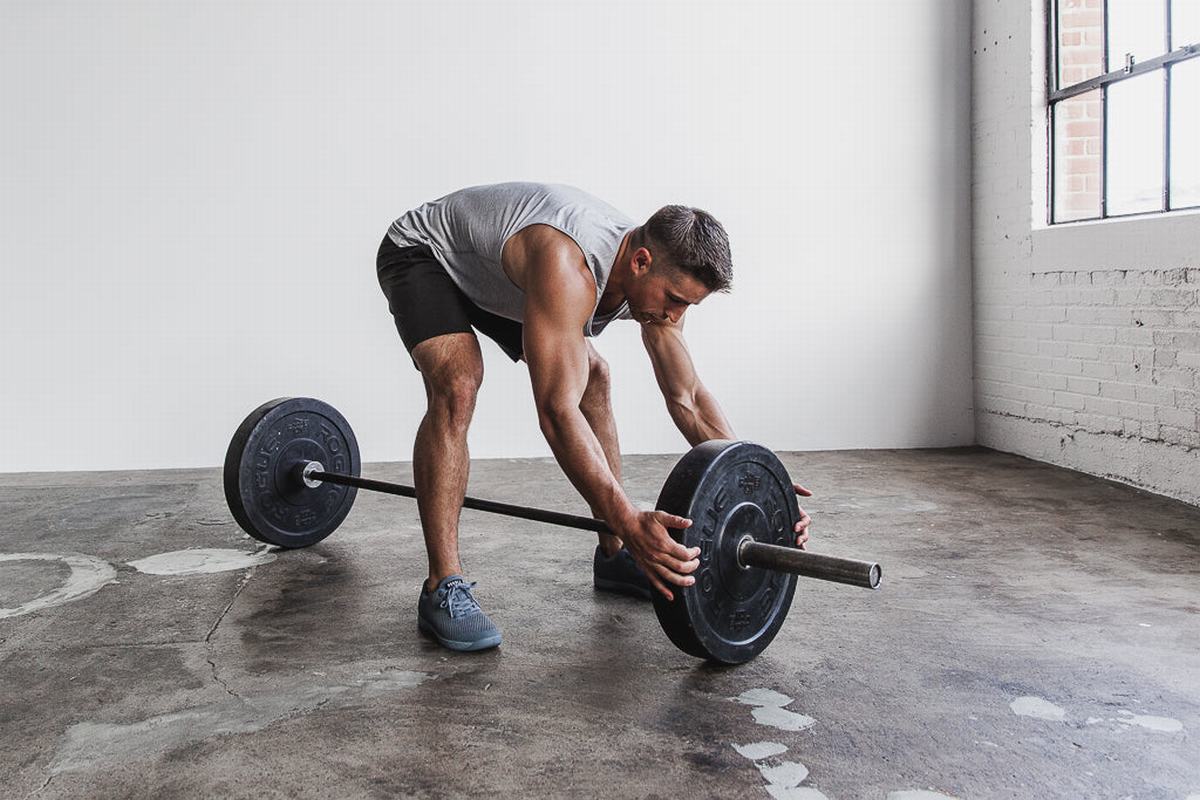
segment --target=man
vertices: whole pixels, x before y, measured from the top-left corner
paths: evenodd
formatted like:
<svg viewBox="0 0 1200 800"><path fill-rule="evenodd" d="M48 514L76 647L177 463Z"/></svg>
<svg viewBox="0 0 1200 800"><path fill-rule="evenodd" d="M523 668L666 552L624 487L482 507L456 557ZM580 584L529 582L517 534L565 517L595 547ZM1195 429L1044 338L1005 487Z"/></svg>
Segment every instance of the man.
<svg viewBox="0 0 1200 800"><path fill-rule="evenodd" d="M616 319L636 319L672 419L691 446L714 438L735 439L732 426L696 374L682 333L685 310L715 291L729 291L732 269L727 235L718 221L702 210L666 205L640 226L606 203L570 186L532 183L506 183L466 188L412 210L393 222L378 251L377 274L401 337L424 381L428 405L414 443L414 480L430 569L418 601L418 627L452 650L479 650L499 645L502 635L476 602L458 559L458 522L468 477L467 433L484 368L475 329L495 340L510 358L527 362L540 425L557 461L598 518L604 519L616 535L602 534L593 558L595 587L646 597L655 589L671 600L673 587L692 586L699 553L672 540L667 529L688 527L692 521L659 511L640 511L623 492L618 438L610 403L607 365L588 340ZM796 531L800 547L807 541L809 517L802 512Z"/></svg>

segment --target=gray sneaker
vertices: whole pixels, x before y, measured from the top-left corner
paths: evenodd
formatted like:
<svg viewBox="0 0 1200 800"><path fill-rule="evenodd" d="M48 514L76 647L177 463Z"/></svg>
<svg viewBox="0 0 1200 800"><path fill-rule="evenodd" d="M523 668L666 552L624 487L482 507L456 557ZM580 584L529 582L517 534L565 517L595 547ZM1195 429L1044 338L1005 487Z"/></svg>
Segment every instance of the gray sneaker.
<svg viewBox="0 0 1200 800"><path fill-rule="evenodd" d="M481 609L472 594L472 589L476 584L459 575L451 575L441 580L434 590L426 591L423 583L418 602L418 627L421 632L436 639L444 647L458 651L474 651L497 647L501 642L501 633Z"/></svg>

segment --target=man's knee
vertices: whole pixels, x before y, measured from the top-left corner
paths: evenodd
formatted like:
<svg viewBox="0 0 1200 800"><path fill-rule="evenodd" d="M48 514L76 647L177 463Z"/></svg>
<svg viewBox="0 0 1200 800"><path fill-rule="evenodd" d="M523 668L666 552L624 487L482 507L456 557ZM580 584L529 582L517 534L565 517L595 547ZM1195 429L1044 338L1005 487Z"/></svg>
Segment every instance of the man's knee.
<svg viewBox="0 0 1200 800"><path fill-rule="evenodd" d="M593 350L589 355L589 367L588 390L597 389L607 392L610 383L610 377L609 366L606 360Z"/></svg>
<svg viewBox="0 0 1200 800"><path fill-rule="evenodd" d="M469 425L475 406L477 396L482 380L482 372L455 373L428 382L429 411L443 418L453 427L464 428Z"/></svg>
<svg viewBox="0 0 1200 800"><path fill-rule="evenodd" d="M592 350L589 357L589 367L588 382L580 402L580 408L587 413L601 413L610 406L609 368L607 362Z"/></svg>
<svg viewBox="0 0 1200 800"><path fill-rule="evenodd" d="M475 405L476 397L483 378L483 365L476 338L469 334L452 334L424 342L414 348L413 355L421 371L427 393L429 412L456 427L464 428L469 424Z"/></svg>

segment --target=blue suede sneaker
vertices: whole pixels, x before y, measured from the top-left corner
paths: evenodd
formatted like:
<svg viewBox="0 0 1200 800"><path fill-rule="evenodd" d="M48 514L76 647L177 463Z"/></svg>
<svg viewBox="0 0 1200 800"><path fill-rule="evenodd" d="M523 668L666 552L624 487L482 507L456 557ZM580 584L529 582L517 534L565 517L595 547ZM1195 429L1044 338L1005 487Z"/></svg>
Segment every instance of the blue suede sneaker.
<svg viewBox="0 0 1200 800"><path fill-rule="evenodd" d="M441 580L434 590L426 591L423 583L418 602L418 627L421 632L436 639L444 647L457 651L474 651L497 647L501 642L501 633L481 609L472 594L472 589L476 584L459 575L451 575Z"/></svg>
<svg viewBox="0 0 1200 800"><path fill-rule="evenodd" d="M623 547L611 557L606 557L598 544L593 558L594 585L596 589L628 595L650 601L652 588L647 578L628 550Z"/></svg>

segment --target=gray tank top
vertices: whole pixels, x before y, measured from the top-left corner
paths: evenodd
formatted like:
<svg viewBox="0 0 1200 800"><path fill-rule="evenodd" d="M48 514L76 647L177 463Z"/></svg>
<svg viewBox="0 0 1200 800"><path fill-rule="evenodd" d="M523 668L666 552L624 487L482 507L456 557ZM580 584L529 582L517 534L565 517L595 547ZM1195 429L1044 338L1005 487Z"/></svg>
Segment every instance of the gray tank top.
<svg viewBox="0 0 1200 800"><path fill-rule="evenodd" d="M558 184L516 182L472 187L457 191L407 212L392 224L387 234L398 247L427 244L452 279L470 300L488 312L517 321L523 321L525 293L507 277L501 266L502 248L510 237L532 224L550 225L571 237L579 246L595 278L597 306L624 236L636 226L631 219L601 200L574 187ZM595 336L613 319L633 319L627 303L623 303L616 310L599 318L595 309L583 331L586 336Z"/></svg>

